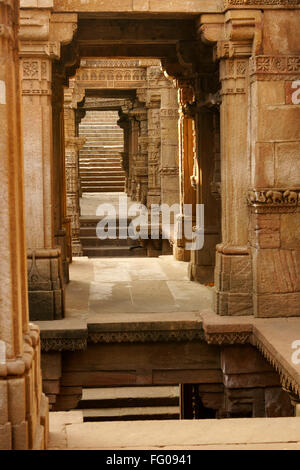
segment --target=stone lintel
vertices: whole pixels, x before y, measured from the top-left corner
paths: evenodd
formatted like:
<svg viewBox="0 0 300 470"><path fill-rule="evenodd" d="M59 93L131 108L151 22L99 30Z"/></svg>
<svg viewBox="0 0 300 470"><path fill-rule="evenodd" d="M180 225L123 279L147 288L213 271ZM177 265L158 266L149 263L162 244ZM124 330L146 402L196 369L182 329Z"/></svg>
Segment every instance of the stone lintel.
<svg viewBox="0 0 300 470"><path fill-rule="evenodd" d="M169 0L116 0L113 2L110 0L104 0L100 3L96 2L93 0L87 0L84 2L76 0L71 3L67 0L54 0L54 11L71 12L95 12L117 14L139 13L144 15L155 14L169 15L173 14L194 15L206 12L218 12L223 10L223 0L203 0L176 1L171 3Z"/></svg>

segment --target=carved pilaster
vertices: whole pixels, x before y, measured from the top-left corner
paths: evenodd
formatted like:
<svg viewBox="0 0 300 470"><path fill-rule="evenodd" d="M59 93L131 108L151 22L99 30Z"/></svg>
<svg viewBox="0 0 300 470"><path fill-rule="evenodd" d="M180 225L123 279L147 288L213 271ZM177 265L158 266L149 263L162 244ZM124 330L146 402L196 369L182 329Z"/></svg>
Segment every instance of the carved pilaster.
<svg viewBox="0 0 300 470"><path fill-rule="evenodd" d="M64 93L64 113L65 147L65 164L66 178L67 216L71 218L72 242L72 256L82 256L83 252L80 240L80 191L79 168L79 151L85 142L85 139L77 137L77 125L76 116L78 111L77 107L79 103L83 103L85 96L85 90L78 87L74 79L69 80L69 88L65 88Z"/></svg>
<svg viewBox="0 0 300 470"><path fill-rule="evenodd" d="M19 33L20 43L22 97L23 103L23 129L25 180L25 194L27 247L31 250L44 250L45 258L48 250L55 249L57 242L63 249L59 252L56 270L58 279L62 273L61 264L63 259L65 280L69 279L67 265L70 260L69 239L69 221L66 217L63 140L63 97L62 88L64 75L58 64L59 59L66 61L65 45L71 42L77 23L77 15L71 14L54 14L49 8L43 9L20 9L20 29ZM55 309L52 300L56 292L49 290L35 291L31 287L30 308L36 320L36 306L40 299L44 305L48 297L49 303L44 309L49 312L48 320L63 315L63 302L57 302ZM63 279L60 283L61 293L59 297L63 298ZM52 261L48 259L49 267ZM47 267L46 272L50 272Z"/></svg>
<svg viewBox="0 0 300 470"><path fill-rule="evenodd" d="M252 282L251 257L248 247L248 211L245 193L250 183L248 138L249 126L249 57L259 52L261 45L261 12L252 10L229 10L225 14L211 15L201 15L198 32L201 38L205 43L214 45L214 58L220 62L221 97L222 101L220 109L221 145L221 157L222 161L221 172L222 224L222 243L217 246L215 275L216 295L216 311L221 315L248 315L253 313Z"/></svg>

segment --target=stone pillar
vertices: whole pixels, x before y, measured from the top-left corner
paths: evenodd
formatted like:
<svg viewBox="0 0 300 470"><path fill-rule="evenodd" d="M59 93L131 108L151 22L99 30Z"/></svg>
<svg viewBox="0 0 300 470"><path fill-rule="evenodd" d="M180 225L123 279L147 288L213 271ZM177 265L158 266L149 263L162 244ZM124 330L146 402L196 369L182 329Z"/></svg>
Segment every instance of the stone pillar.
<svg viewBox="0 0 300 470"><path fill-rule="evenodd" d="M48 401L42 393L40 363L40 345L39 328L28 322L28 311L24 214L23 169L21 126L21 111L19 77L18 42L17 35L19 16L19 1L0 1L1 47L0 80L1 174L1 222L0 226L1 240L0 325L0 394L1 398L0 409L0 449L7 450L45 449L47 445L48 421Z"/></svg>
<svg viewBox="0 0 300 470"><path fill-rule="evenodd" d="M216 246L220 241L220 234L221 216L220 201L215 198L212 191L212 185L214 176L215 154L216 149L215 144L216 136L215 119L218 112L214 105L209 98L202 99L209 96L208 91L213 85L214 81L214 77L207 76L197 80L198 84L196 88L199 88L196 93L195 114L196 136L197 141L196 145L197 151L198 176L195 180L197 195L197 204L204 204L204 244L201 250L195 250L191 252L190 274L190 278L204 284L213 282L214 278L215 258Z"/></svg>
<svg viewBox="0 0 300 470"><path fill-rule="evenodd" d="M122 111L119 112L120 118L118 121L118 124L121 129L123 129L124 141L124 150L121 154L122 162L122 167L125 172L125 191L128 196L129 194L129 169L130 165L129 160L130 147L131 133L131 123L129 119L128 114L124 114Z"/></svg>
<svg viewBox="0 0 300 470"><path fill-rule="evenodd" d="M161 202L170 206L174 204L179 204L180 200L179 169L178 127L178 120L179 116L178 111L178 101L176 88L173 86L172 81L167 79L163 75L163 80L160 81L161 91L161 106L160 111L161 133L161 159L159 172L161 179Z"/></svg>
<svg viewBox="0 0 300 470"><path fill-rule="evenodd" d="M148 170L147 166L148 162L148 124L147 109L140 102L136 102L130 114L134 119L132 122L132 140L133 180L135 184L135 200L143 204L147 204L148 176Z"/></svg>
<svg viewBox="0 0 300 470"><path fill-rule="evenodd" d="M180 224L183 232L185 215L184 210L184 205L188 204L192 205L192 217L195 216L196 198L196 189L192 182L194 167L196 160L195 133L195 124L194 113L191 113L189 104L194 101L194 94L190 80L177 80L179 109L179 164L180 186L180 202L181 212L177 219ZM180 261L190 261L190 250L186 250L185 245L184 233L182 237L175 240L173 248L173 253L175 258Z"/></svg>
<svg viewBox="0 0 300 470"><path fill-rule="evenodd" d="M229 10L223 15L202 15L199 29L202 40L207 43L215 43L215 57L219 62L222 104L220 110L221 150L221 187L222 209L222 242L217 246L215 276L216 303L214 308L219 315L253 315L252 282L252 266L248 238L248 225L249 217L247 203L247 193L250 183L249 126L249 57L259 49L261 37L261 12L253 10Z"/></svg>
<svg viewBox="0 0 300 470"><path fill-rule="evenodd" d="M60 58L60 48L61 42L67 43L71 41L77 20L77 15L71 14L52 14L50 9L21 9L20 47L22 91L24 156L25 174L26 234L29 261L28 266L29 300L30 316L32 320L49 320L62 317L64 313L64 279L67 275L65 263L65 275L64 277L61 250L56 246L56 237L60 235L57 221L63 217L64 207L63 197L64 189L57 177L58 165L57 158L61 158L61 147L54 152L53 145L53 137L55 133L62 134L62 125L61 114L54 121L54 134L53 130L52 85L53 66L52 61ZM60 196L60 201L54 198L57 192ZM66 262L67 254L63 253ZM64 226L60 226L60 230L64 230ZM59 161L59 167L64 164Z"/></svg>
<svg viewBox="0 0 300 470"><path fill-rule="evenodd" d="M248 54L238 53L230 59L221 51L220 71L222 103L220 112L221 128L221 186L222 208L222 243L217 246L215 278L216 292L216 310L221 315L249 315L253 313L252 302L252 281L251 262L248 244L248 210L246 201L247 189L250 183L249 158L247 143L248 121L248 105L249 107L247 80L248 68Z"/></svg>
<svg viewBox="0 0 300 470"><path fill-rule="evenodd" d="M151 94L147 103L148 129L148 184L147 207L150 208L152 204L161 204L161 184L159 171L159 167L161 159L161 140L160 117L160 95L154 91Z"/></svg>
<svg viewBox="0 0 300 470"><path fill-rule="evenodd" d="M249 238L252 256L254 315L260 317L300 316L300 171L299 166L300 144L300 72L299 33L295 34L299 29L300 11L271 11L264 12L264 34L261 52L251 57L250 63L251 115L250 145L251 159L251 177L249 199L250 220L249 231ZM283 31L290 32L290 41L283 41Z"/></svg>
<svg viewBox="0 0 300 470"><path fill-rule="evenodd" d="M67 217L66 200L66 187L65 150L64 127L64 111L63 107L64 101L64 94L63 87L65 70L54 61L52 73L52 115L53 137L53 166L55 187L54 196L54 241L55 245L60 247L61 251L64 280L65 283L69 282L69 264L72 258L71 237L71 219Z"/></svg>
<svg viewBox="0 0 300 470"><path fill-rule="evenodd" d="M65 89L64 96L64 117L65 139L65 160L66 182L67 210L67 215L71 220L72 244L72 256L82 256L83 252L80 237L80 199L79 162L79 151L84 144L85 139L76 136L76 113L77 103L84 99L84 91L80 91L75 87L74 89L74 82L73 80L68 89Z"/></svg>

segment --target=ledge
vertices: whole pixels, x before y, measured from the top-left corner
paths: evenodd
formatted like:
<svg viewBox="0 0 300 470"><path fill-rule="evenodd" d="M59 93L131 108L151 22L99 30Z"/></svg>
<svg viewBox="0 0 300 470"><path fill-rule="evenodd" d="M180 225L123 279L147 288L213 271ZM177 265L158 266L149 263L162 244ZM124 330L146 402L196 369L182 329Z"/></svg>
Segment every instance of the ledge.
<svg viewBox="0 0 300 470"><path fill-rule="evenodd" d="M88 323L74 318L53 321L37 322L41 332L41 343L43 352L54 351L74 351L85 350L89 344L163 342L200 341L215 345L251 344L259 349L262 354L279 373L282 386L289 391L300 397L300 364L294 364L291 357L296 350L292 348L292 343L296 340L300 340L300 317L278 318L257 318L250 316L220 316L209 310L199 313L186 312L178 313L170 313L99 315L90 318Z"/></svg>

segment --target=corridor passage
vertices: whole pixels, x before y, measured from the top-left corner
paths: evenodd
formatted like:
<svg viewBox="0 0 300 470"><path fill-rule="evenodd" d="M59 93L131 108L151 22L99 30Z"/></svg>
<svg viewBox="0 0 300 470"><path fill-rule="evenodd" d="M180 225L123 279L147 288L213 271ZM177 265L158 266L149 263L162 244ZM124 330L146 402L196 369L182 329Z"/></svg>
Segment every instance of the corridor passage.
<svg viewBox="0 0 300 470"><path fill-rule="evenodd" d="M212 308L213 294L212 288L189 281L187 275L188 263L177 261L170 255L153 258L113 258L89 259L85 257L74 258L70 268L70 282L66 290L66 318L74 317L84 320L91 320L91 316L96 316L98 322L103 318L107 319L107 315L124 322L128 316L132 320L132 315L145 314L170 314L169 319L173 319L173 314L177 312L200 312Z"/></svg>

